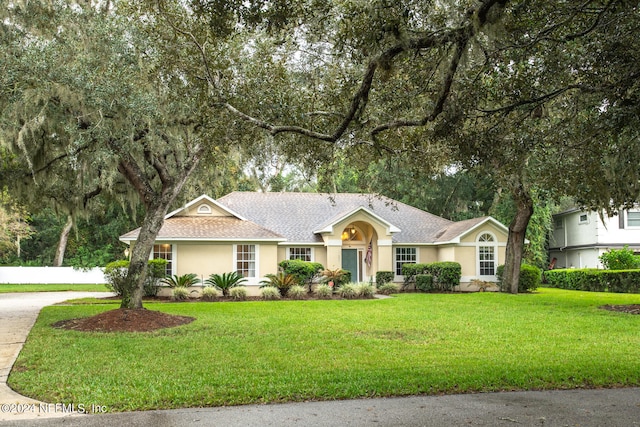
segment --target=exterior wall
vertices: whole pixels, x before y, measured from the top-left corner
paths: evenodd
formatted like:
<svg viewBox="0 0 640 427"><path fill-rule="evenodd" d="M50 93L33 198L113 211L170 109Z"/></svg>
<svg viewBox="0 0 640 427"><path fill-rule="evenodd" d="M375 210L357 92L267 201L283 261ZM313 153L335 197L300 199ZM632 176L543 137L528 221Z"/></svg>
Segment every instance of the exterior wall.
<svg viewBox="0 0 640 427"><path fill-rule="evenodd" d="M628 226L628 211L623 211L622 217L616 216L610 218L605 216L603 221L597 212L584 212L575 210L555 215L554 219L553 230L550 237L550 245L549 256L551 260L556 259L555 268L603 268L598 257L609 249L619 249L627 245L636 252L640 252L640 227ZM580 222L580 215L587 215L587 221ZM632 209L631 212L639 212L639 209Z"/></svg>

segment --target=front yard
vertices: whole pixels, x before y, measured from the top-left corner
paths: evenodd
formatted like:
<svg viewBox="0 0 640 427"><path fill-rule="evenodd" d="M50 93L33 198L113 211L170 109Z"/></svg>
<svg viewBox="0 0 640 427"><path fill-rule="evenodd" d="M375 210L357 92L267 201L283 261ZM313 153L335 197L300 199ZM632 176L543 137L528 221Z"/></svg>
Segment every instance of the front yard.
<svg viewBox="0 0 640 427"><path fill-rule="evenodd" d="M640 316L598 309L607 304L640 304L640 295L592 293L543 289L534 294L514 295L491 293L461 294L402 294L387 300L292 301L223 303L147 303L148 309L197 318L185 326L144 333L91 333L51 328L51 324L67 319L90 316L118 307L114 304L45 307L10 375L9 385L21 393L46 402L104 405L111 411L190 407L379 396L558 388L640 386Z"/></svg>

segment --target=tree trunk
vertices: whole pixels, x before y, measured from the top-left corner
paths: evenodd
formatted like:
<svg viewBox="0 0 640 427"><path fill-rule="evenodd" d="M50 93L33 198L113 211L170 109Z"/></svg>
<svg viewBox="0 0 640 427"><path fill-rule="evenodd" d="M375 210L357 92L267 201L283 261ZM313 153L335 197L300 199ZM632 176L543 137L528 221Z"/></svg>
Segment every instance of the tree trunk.
<svg viewBox="0 0 640 427"><path fill-rule="evenodd" d="M121 308L129 308L136 309L143 308L142 299L144 295L144 285L146 277L148 261L150 257L156 237L164 222L164 217L172 200L164 200L161 199L153 203L148 209L142 224L139 235L132 249L131 258L126 281L127 285L122 296Z"/></svg>
<svg viewBox="0 0 640 427"><path fill-rule="evenodd" d="M73 219L71 215L68 215L67 221L60 234L59 240L57 248L53 262L53 267L58 267L62 266L63 262L69 235L73 225Z"/></svg>
<svg viewBox="0 0 640 427"><path fill-rule="evenodd" d="M520 270L523 254L527 228L534 211L532 197L521 182L512 191L517 210L516 214L509 227L509 232L507 241L505 265L502 280L503 286L503 290L507 290L513 294L517 294L518 292Z"/></svg>

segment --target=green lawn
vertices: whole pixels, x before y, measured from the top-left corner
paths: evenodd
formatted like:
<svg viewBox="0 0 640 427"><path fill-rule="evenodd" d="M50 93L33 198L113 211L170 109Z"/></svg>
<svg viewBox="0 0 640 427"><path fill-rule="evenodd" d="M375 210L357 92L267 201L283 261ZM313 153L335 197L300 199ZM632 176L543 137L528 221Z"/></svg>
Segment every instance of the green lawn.
<svg viewBox="0 0 640 427"><path fill-rule="evenodd" d="M13 369L8 383L19 392L43 401L106 405L110 411L189 407L398 395L586 387L640 386L640 317L597 309L602 304L640 304L640 295L607 294L541 289L538 293L518 296L492 293L460 294L404 294L386 300L155 304L147 304L146 308L198 318L189 325L148 333L87 333L54 329L48 326L59 320L87 316L118 307L114 305L53 306L44 309Z"/></svg>
<svg viewBox="0 0 640 427"><path fill-rule="evenodd" d="M65 291L97 292L107 292L108 290L105 285L101 284L0 284L0 293L31 292L42 292Z"/></svg>

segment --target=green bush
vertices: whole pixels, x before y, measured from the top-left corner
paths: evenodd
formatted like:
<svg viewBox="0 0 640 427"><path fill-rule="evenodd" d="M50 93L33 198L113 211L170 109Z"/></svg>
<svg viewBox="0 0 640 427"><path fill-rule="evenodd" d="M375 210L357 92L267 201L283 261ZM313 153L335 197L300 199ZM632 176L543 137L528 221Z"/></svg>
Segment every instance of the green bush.
<svg viewBox="0 0 640 427"><path fill-rule="evenodd" d="M144 296L151 297L157 296L159 290L160 280L166 276L166 268L167 260L163 259L153 259L148 262L148 267L147 276L144 285Z"/></svg>
<svg viewBox="0 0 640 427"><path fill-rule="evenodd" d="M281 294L279 289L274 286L266 286L261 288L261 295L264 300L276 300L281 299Z"/></svg>
<svg viewBox="0 0 640 427"><path fill-rule="evenodd" d="M308 286L310 292L314 280L320 273L324 269L323 265L319 263L300 260L283 260L278 264L285 274L289 274L296 278L297 284Z"/></svg>
<svg viewBox="0 0 640 427"><path fill-rule="evenodd" d="M330 286L327 284L321 284L317 285L314 292L317 298L320 299L331 299L333 294L334 289Z"/></svg>
<svg viewBox="0 0 640 427"><path fill-rule="evenodd" d="M622 249L617 250L615 249L610 249L599 257L605 269L612 270L627 270L640 268L640 257L636 256L632 250L631 251L627 245Z"/></svg>
<svg viewBox="0 0 640 427"><path fill-rule="evenodd" d="M325 269L320 272L321 278L321 282L326 284L333 283L335 289L345 283L350 283L351 271L340 269L329 270L331 269Z"/></svg>
<svg viewBox="0 0 640 427"><path fill-rule="evenodd" d="M526 264L523 264L520 271L519 280L518 292L529 292L534 291L540 286L542 278L542 270L535 266Z"/></svg>
<svg viewBox="0 0 640 427"><path fill-rule="evenodd" d="M307 292L306 288L303 287L298 285L293 285L295 286L290 287L287 293L287 295L289 298L298 300L302 299L306 296Z"/></svg>
<svg viewBox="0 0 640 427"><path fill-rule="evenodd" d="M104 274L107 288L118 296L122 295L126 285L126 277L128 272L129 262L128 260L119 260L107 264L104 270Z"/></svg>
<svg viewBox="0 0 640 427"><path fill-rule="evenodd" d="M172 299L178 301L183 301L188 299L189 295L189 291L187 287L181 286L174 286L172 290Z"/></svg>
<svg viewBox="0 0 640 427"><path fill-rule="evenodd" d="M399 286L393 282L389 282L382 285L377 288L377 293L384 295L388 295L398 293L399 291Z"/></svg>
<svg viewBox="0 0 640 427"><path fill-rule="evenodd" d="M379 287L387 283L389 283L393 282L394 276L394 275L393 271L378 271L376 274L376 283L378 287Z"/></svg>
<svg viewBox="0 0 640 427"><path fill-rule="evenodd" d="M426 274L419 274L415 276L416 289L421 290L419 291L427 292L431 291L435 289L434 285L433 276Z"/></svg>
<svg viewBox="0 0 640 427"><path fill-rule="evenodd" d="M456 286L460 285L461 271L461 265L456 262L435 262L426 264L404 264L402 267L402 273L405 277L405 287L411 284L416 284L416 276L426 274L431 275L433 279L433 290L450 291Z"/></svg>
<svg viewBox="0 0 640 427"><path fill-rule="evenodd" d="M243 301L247 299L247 290L245 286L235 286L229 290L229 295L232 299L240 301Z"/></svg>
<svg viewBox="0 0 640 427"><path fill-rule="evenodd" d="M640 269L628 270L609 270L587 269L558 269L556 270L545 271L544 275L547 286L556 288L572 290L625 293L640 293Z"/></svg>
<svg viewBox="0 0 640 427"><path fill-rule="evenodd" d="M230 272L232 273L215 274L211 274L208 279L205 280L205 284L215 287L222 292L223 296L229 296L230 290L241 285L242 283L247 282L247 279L243 277L240 273L236 272Z"/></svg>

